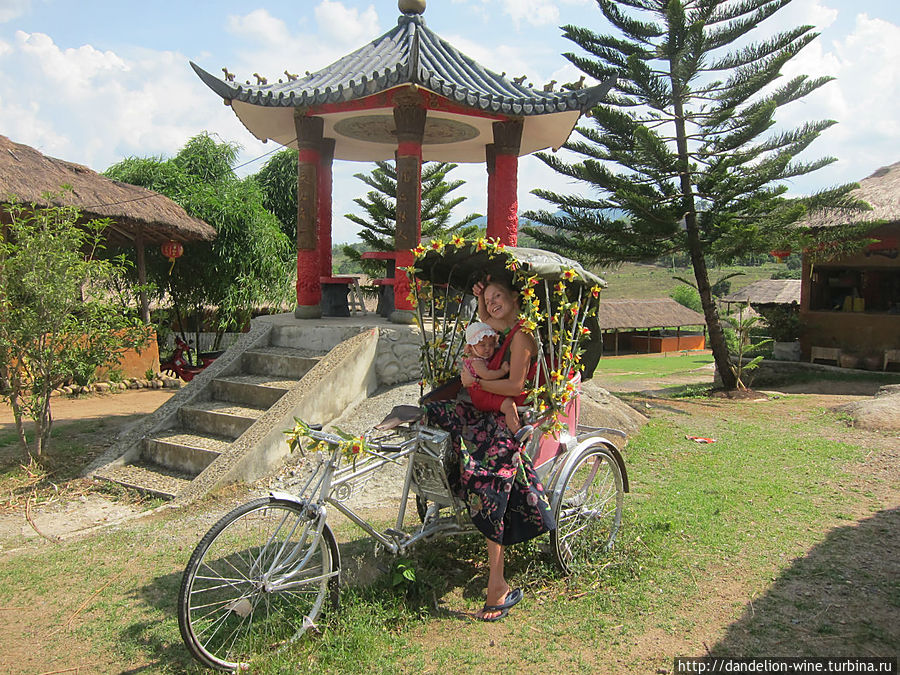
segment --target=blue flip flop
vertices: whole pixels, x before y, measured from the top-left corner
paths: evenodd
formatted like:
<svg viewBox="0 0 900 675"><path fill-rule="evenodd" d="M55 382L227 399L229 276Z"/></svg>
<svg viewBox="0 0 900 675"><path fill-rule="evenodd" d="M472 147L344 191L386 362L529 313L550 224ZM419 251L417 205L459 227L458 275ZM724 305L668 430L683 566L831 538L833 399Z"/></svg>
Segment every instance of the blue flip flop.
<svg viewBox="0 0 900 675"><path fill-rule="evenodd" d="M501 612L498 616L490 618L480 617L479 620L490 622L498 621L508 615L510 609L521 601L524 595L522 588L517 588L508 592L506 598L503 603L496 605L484 605L481 611L482 615L486 612Z"/></svg>

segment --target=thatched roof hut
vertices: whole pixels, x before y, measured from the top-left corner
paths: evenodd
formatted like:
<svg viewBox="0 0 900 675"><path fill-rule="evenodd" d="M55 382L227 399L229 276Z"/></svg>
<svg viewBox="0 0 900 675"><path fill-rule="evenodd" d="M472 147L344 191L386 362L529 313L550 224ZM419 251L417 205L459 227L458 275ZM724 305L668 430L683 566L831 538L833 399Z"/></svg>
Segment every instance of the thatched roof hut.
<svg viewBox="0 0 900 675"><path fill-rule="evenodd" d="M597 319L601 330L625 330L681 327L686 326L705 325L705 319L703 315L688 308L670 298L631 300L623 299L613 300L601 299Z"/></svg>
<svg viewBox="0 0 900 675"><path fill-rule="evenodd" d="M135 247L138 277L142 286L146 283L145 244L159 245L171 240L182 242L209 241L217 237L215 229L203 221L189 215L182 207L163 195L144 188L106 178L84 166L44 155L31 147L13 142L0 134L0 206L14 198L22 204L33 204L39 208L53 205L77 207L85 219L110 218L112 222L104 233L110 246ZM149 306L145 293L140 291L142 319L149 324ZM45 194L58 194L63 186L71 186L59 197L48 199ZM7 222L8 215L0 207L0 223Z"/></svg>
<svg viewBox="0 0 900 675"><path fill-rule="evenodd" d="M770 279L756 281L741 289L721 298L727 304L748 302L752 305L772 305L795 304L799 305L801 296L801 279Z"/></svg>
<svg viewBox="0 0 900 675"><path fill-rule="evenodd" d="M851 192L852 196L869 204L872 208L868 211L861 211L842 209L824 209L812 213L805 219L797 223L797 226L817 228L832 227L859 223L896 222L900 221L900 161L879 169L863 180L859 181L859 187Z"/></svg>
<svg viewBox="0 0 900 675"><path fill-rule="evenodd" d="M106 234L111 245L133 246L140 237L144 243L161 244L171 240L183 242L213 240L216 235L215 229L203 221L189 215L182 207L163 195L146 189L106 178L84 166L44 155L31 147L13 142L0 134L0 205L14 196L19 202L40 206L59 205L74 206L81 210L86 218L111 218L113 223ZM64 184L72 187L61 199L47 200L44 193L58 193Z"/></svg>

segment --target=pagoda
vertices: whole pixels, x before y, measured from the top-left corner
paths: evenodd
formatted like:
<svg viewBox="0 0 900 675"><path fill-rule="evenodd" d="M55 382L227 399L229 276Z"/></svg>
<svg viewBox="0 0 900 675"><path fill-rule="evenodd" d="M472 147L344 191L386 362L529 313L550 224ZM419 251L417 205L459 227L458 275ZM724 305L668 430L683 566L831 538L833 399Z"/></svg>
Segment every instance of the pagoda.
<svg viewBox="0 0 900 675"><path fill-rule="evenodd" d="M395 159L397 176L396 266L410 265L421 234L421 166L423 161L484 162L487 169L487 236L515 246L517 237L517 158L547 148L557 149L565 143L581 115L597 104L613 84L613 79L592 87L561 91L539 90L486 69L431 31L424 22L425 0L399 0L400 15L396 27L361 48L318 71L301 77L285 72L287 80L270 83L257 76L257 84L237 84L226 70L224 81L191 63L196 73L234 112L255 138L298 148L297 278L297 318L321 317L322 284L332 279L332 160L371 161ZM393 322L412 322L408 280L400 273L395 281Z"/></svg>

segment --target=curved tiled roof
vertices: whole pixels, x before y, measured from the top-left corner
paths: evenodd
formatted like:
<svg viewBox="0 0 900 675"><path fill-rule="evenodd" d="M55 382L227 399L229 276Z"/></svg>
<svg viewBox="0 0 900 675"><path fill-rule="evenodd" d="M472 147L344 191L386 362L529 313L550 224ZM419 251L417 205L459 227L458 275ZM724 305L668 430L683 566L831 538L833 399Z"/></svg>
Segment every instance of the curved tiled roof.
<svg viewBox="0 0 900 675"><path fill-rule="evenodd" d="M598 103L612 85L612 79L597 86L573 91L543 92L514 82L481 66L427 28L420 15L402 15L397 26L372 42L317 72L288 82L260 85L243 85L221 80L191 62L193 68L204 82L223 99L267 107L307 107L351 101L382 92L404 84L416 84L459 104L491 113L515 116L528 116L573 111L583 112Z"/></svg>

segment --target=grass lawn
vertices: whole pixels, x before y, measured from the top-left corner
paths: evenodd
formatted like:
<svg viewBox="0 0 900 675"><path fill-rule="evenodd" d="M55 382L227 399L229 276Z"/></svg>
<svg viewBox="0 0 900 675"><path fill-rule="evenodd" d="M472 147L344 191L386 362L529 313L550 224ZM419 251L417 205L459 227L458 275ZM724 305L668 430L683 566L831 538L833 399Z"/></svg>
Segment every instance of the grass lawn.
<svg viewBox="0 0 900 675"><path fill-rule="evenodd" d="M711 353L688 353L669 353L657 355L618 357L607 357L601 358L595 370L595 377L602 377L604 381L611 380L616 381L684 375L713 363L713 357Z"/></svg>
<svg viewBox="0 0 900 675"><path fill-rule="evenodd" d="M502 622L487 625L467 617L482 605L486 575L483 544L477 537L422 545L411 558L417 581L393 589L388 575L375 575L371 585L350 584L342 592L342 609L321 619L318 633L252 665L254 673L311 673L506 672L525 669L569 673L670 673L675 655L897 655L900 633L900 489L896 480L897 436L854 430L813 396L796 395L752 403L710 398L650 399L651 421L630 442L625 454L632 490L626 497L624 525L614 550L578 575L562 578L539 541L508 550L507 573L510 583L525 588L525 600ZM41 673L80 668L79 672L199 673L180 641L174 603L183 567L198 540L217 518L245 496L234 487L187 509L167 510L79 539L56 544L42 541L3 555L0 570L0 648L5 673ZM354 528L342 523L337 530L346 567L371 566L371 548ZM685 436L713 437L717 442L701 446ZM687 357L647 359L674 362Z"/></svg>
<svg viewBox="0 0 900 675"><path fill-rule="evenodd" d="M633 263L625 263L613 269L599 270L598 274L608 282L608 288L604 290L602 297L610 299L645 299L669 297L670 292L675 288L684 284L673 277L678 276L693 280L693 270L688 268L670 268L647 264ZM714 283L729 274L737 272L742 274L730 279L731 291L736 291L756 281L763 279L770 279L773 273L784 270L784 266L774 262L754 267L728 266L709 269L710 282Z"/></svg>

